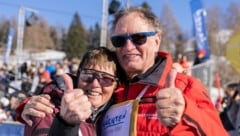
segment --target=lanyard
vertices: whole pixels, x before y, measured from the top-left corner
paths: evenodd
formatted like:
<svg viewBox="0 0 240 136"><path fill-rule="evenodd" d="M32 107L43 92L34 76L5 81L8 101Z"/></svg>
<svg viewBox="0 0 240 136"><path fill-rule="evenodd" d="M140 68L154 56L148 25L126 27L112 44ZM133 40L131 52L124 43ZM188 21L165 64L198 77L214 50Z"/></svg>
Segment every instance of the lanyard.
<svg viewBox="0 0 240 136"><path fill-rule="evenodd" d="M139 100L143 97L149 87L149 85L145 86L144 88L139 94L136 99Z"/></svg>

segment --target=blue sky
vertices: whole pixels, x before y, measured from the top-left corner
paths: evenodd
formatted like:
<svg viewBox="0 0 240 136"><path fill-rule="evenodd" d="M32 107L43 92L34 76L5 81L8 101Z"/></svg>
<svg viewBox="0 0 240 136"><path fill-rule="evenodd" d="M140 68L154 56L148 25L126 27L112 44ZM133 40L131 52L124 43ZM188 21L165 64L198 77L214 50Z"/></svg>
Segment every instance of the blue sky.
<svg viewBox="0 0 240 136"><path fill-rule="evenodd" d="M14 16L18 17L17 16L19 7L23 6L31 8L38 10L40 15L50 23L51 25L68 27L73 17L73 15L76 11L80 14L83 24L87 27L93 26L97 21L101 25L102 4L102 0L47 0L7 0L0 0L0 17L10 18ZM189 0L146 0L156 15L160 16L161 9L163 2L168 2L178 22L183 30L190 31L192 25L191 10L189 4ZM217 5L224 9L228 6L230 2L236 2L240 4L240 0L202 0L204 7L209 8L213 7ZM128 0L131 6L132 5L136 6L141 4L145 0ZM127 0L118 0L125 4Z"/></svg>

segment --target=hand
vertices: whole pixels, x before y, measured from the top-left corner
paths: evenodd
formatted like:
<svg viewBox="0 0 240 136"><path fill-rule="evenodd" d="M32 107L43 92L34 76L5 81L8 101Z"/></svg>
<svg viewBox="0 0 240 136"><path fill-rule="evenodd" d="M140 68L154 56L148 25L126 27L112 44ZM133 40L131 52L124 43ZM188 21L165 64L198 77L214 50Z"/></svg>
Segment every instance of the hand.
<svg viewBox="0 0 240 136"><path fill-rule="evenodd" d="M82 121L84 121L88 118L89 118L92 112L91 108L92 106L88 99L89 98L85 95L83 90L81 89L73 89L73 83L71 78L67 75L63 75L64 81L65 81L66 89L62 98L61 104L60 115L67 123L72 124L78 124Z"/></svg>
<svg viewBox="0 0 240 136"><path fill-rule="evenodd" d="M180 121L183 114L183 112L185 108L185 101L182 92L177 88L175 88L175 80L177 72L175 70L171 70L168 77L167 84L167 88L166 88L159 90L159 91L156 96L157 102L156 100L156 105L158 117L162 124L166 126L171 127L175 126Z"/></svg>
<svg viewBox="0 0 240 136"><path fill-rule="evenodd" d="M36 117L45 117L46 114L52 114L53 112L54 105L50 103L50 96L46 94L40 94L42 95L32 96L30 99L26 104L24 107L23 111L21 115L22 119L30 126L32 126L31 116Z"/></svg>
<svg viewBox="0 0 240 136"><path fill-rule="evenodd" d="M184 68L182 67L180 63L176 62L172 64L174 65L171 67L177 71L177 72L182 73L184 72Z"/></svg>

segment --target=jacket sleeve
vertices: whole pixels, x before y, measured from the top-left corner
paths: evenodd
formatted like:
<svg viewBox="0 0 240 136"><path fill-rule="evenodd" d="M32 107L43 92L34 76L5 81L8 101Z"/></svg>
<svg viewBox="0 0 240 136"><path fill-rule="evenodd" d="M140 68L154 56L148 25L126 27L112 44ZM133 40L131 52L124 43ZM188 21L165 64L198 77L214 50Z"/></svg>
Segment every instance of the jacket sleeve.
<svg viewBox="0 0 240 136"><path fill-rule="evenodd" d="M181 136L185 135L190 136L228 136L228 135L222 124L220 119L219 114L210 99L208 92L202 84L197 80L192 78L188 78L185 87L185 89L183 89L183 93L185 100L186 104L185 106L185 110L183 114L182 119L172 130L171 132L171 136Z"/></svg>
<svg viewBox="0 0 240 136"><path fill-rule="evenodd" d="M59 114L57 114L56 117L55 117L50 129L48 136L78 136L79 126L80 125L71 125L67 123L61 118Z"/></svg>
<svg viewBox="0 0 240 136"><path fill-rule="evenodd" d="M32 97L29 97L27 98L21 102L17 108L16 107L17 116L16 120L20 122L21 123L26 124L26 122L22 119L21 115L23 111L25 106L27 103L31 98ZM61 91L58 91L61 89L56 89L56 87L51 87L56 85L53 85L53 83L50 83L46 85L41 89L41 94L51 94L49 93L53 92L53 88L55 89L54 91L57 90L55 91L60 93L56 93L53 95L59 94L59 97L61 97L62 93L61 95Z"/></svg>
<svg viewBox="0 0 240 136"><path fill-rule="evenodd" d="M16 120L20 122L21 123L26 124L26 122L22 119L21 115L23 111L24 107L31 97L29 97L27 98L21 102L19 106L18 106L16 110L17 114L17 116Z"/></svg>

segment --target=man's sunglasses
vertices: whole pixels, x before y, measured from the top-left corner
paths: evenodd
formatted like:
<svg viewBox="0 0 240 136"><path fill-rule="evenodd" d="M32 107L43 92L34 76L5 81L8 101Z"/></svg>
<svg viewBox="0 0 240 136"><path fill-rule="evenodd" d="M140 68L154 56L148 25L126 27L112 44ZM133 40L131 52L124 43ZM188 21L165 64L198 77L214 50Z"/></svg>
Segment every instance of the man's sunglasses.
<svg viewBox="0 0 240 136"><path fill-rule="evenodd" d="M142 32L138 33L130 34L120 35L112 36L111 39L111 41L114 47L118 48L123 47L126 43L126 42L128 39L132 41L131 42L136 46L139 46L145 44L147 40L147 37L152 36L153 36L158 32Z"/></svg>
<svg viewBox="0 0 240 136"><path fill-rule="evenodd" d="M97 79L99 83L102 87L108 87L114 85L112 84L118 80L115 76L105 72L95 70L91 69L81 69L80 72L79 79L83 82L85 82L89 84L93 82L95 78L96 79Z"/></svg>

